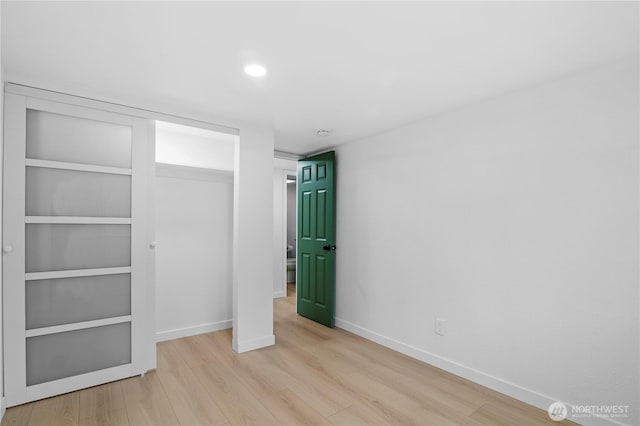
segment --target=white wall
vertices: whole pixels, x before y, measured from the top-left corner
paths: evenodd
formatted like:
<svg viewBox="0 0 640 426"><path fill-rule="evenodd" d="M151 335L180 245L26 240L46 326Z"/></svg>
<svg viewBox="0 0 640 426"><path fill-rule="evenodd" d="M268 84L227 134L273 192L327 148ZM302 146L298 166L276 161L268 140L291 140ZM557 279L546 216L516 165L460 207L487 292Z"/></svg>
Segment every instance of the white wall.
<svg viewBox="0 0 640 426"><path fill-rule="evenodd" d="M286 297L286 246L287 244L285 236L286 232L287 207L285 203L285 180L286 172L289 171L295 175L297 168L297 161L291 160L277 158L274 159L273 178L273 266L273 297Z"/></svg>
<svg viewBox="0 0 640 426"><path fill-rule="evenodd" d="M233 177L232 173L176 166L156 165L156 229L157 283L156 328L158 341L166 340L232 327L232 281Z"/></svg>
<svg viewBox="0 0 640 426"><path fill-rule="evenodd" d="M629 404L634 412L624 423L640 424L638 246L638 57L469 106L343 146L337 149L337 325L546 409L553 399L575 404ZM438 317L447 320L447 336L434 334L434 320ZM579 419L580 423L603 423L592 419Z"/></svg>
<svg viewBox="0 0 640 426"><path fill-rule="evenodd" d="M240 129L239 141L235 144L234 183L234 231L233 258L234 266L233 305L233 349L240 353L275 344L275 337L273 333L273 283L271 279L273 271L273 181L269 177L273 175L274 132L272 128L259 126L243 125Z"/></svg>
<svg viewBox="0 0 640 426"><path fill-rule="evenodd" d="M223 133L166 122L158 121L156 125L156 161L160 163L172 164L226 171L234 171L234 141L235 136Z"/></svg>

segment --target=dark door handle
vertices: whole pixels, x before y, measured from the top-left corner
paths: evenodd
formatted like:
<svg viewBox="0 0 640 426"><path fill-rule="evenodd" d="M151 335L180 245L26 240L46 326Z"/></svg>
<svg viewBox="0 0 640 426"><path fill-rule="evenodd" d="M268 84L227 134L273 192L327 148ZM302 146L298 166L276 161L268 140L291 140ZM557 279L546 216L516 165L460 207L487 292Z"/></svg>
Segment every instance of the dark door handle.
<svg viewBox="0 0 640 426"><path fill-rule="evenodd" d="M323 250L328 251L334 251L336 250L336 246L334 245L325 245L324 247L323 245Z"/></svg>

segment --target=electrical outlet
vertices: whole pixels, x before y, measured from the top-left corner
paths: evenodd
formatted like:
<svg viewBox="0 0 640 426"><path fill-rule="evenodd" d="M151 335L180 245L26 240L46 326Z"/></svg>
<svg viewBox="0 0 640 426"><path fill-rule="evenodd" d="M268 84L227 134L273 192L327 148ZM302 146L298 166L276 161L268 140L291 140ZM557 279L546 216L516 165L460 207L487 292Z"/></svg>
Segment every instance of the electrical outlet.
<svg viewBox="0 0 640 426"><path fill-rule="evenodd" d="M446 320L440 318L436 318L435 323L435 333L443 337L446 333Z"/></svg>

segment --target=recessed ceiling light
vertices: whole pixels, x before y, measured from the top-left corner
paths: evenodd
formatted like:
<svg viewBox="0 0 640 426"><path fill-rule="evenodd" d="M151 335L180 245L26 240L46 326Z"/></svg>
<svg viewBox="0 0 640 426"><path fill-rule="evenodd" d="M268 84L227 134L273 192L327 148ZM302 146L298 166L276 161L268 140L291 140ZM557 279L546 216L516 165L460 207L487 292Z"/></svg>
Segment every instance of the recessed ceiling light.
<svg viewBox="0 0 640 426"><path fill-rule="evenodd" d="M330 132L330 130L326 130L322 129L321 130L317 130L316 133L319 137L325 137L329 136Z"/></svg>
<svg viewBox="0 0 640 426"><path fill-rule="evenodd" d="M265 67L261 65L257 64L250 64L244 67L244 72L248 75L254 77L261 77L267 74L267 71Z"/></svg>

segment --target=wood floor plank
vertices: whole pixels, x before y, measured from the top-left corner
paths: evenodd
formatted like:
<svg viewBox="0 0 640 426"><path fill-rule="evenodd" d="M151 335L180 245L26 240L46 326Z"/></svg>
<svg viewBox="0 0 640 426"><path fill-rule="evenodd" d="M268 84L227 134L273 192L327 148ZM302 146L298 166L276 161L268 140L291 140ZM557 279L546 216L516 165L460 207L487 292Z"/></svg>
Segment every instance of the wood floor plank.
<svg viewBox="0 0 640 426"><path fill-rule="evenodd" d="M176 347L175 340L161 342L157 344L157 371L171 371L176 369L180 365L185 364L184 360L181 356Z"/></svg>
<svg viewBox="0 0 640 426"><path fill-rule="evenodd" d="M542 418L527 416L512 410L505 410L502 408L489 403L484 405L469 417L483 424L501 426L508 426L516 424L524 426L539 426L544 425L557 424L547 417L548 422Z"/></svg>
<svg viewBox="0 0 640 426"><path fill-rule="evenodd" d="M125 405L132 401L139 401L151 399L162 400L166 399L166 395L160 383L156 372L150 372L143 377L139 376L135 376L121 381L120 382L125 400Z"/></svg>
<svg viewBox="0 0 640 426"><path fill-rule="evenodd" d="M219 365L199 366L194 371L198 379L218 405L226 417L231 425L258 425L277 424L277 421L265 406L261 404L255 394L243 384L234 372L229 368L221 364Z"/></svg>
<svg viewBox="0 0 640 426"><path fill-rule="evenodd" d="M313 382L301 383L299 382L289 386L289 389L299 396L302 400L321 414L326 417L334 414L352 404L351 402L352 398L341 398L331 391L324 383L318 382Z"/></svg>
<svg viewBox="0 0 640 426"><path fill-rule="evenodd" d="M216 362L218 359L207 347L201 336L192 336L185 338L179 339L172 341L172 343L179 355L191 368L196 368L202 365L207 365Z"/></svg>
<svg viewBox="0 0 640 426"><path fill-rule="evenodd" d="M12 407L7 409L1 423L2 426L21 426L26 425L29 423L35 403L30 403Z"/></svg>
<svg viewBox="0 0 640 426"><path fill-rule="evenodd" d="M224 330L219 332L202 335L203 341L207 348L214 353L217 359L225 365L231 367L235 366L238 356L239 355L231 350L232 344L232 338L230 330Z"/></svg>
<svg viewBox="0 0 640 426"><path fill-rule="evenodd" d="M518 424L535 426L568 425L575 425L577 424L567 419L557 422L550 419L546 411L531 406L514 400L516 402L493 401L484 405L471 415L470 417L485 424L505 425L510 424Z"/></svg>
<svg viewBox="0 0 640 426"><path fill-rule="evenodd" d="M143 400L129 403L128 402L126 411L130 422L130 424L138 426L169 426L179 424L169 405L153 400Z"/></svg>
<svg viewBox="0 0 640 426"><path fill-rule="evenodd" d="M334 346L327 346L323 343L315 346L312 348L302 348L313 354L317 358L321 359L323 363L330 365L333 370L343 374L347 374L356 371L362 371L365 364L361 363L358 359L349 356L349 353L347 353Z"/></svg>
<svg viewBox="0 0 640 426"><path fill-rule="evenodd" d="M286 390L262 399L261 401L280 423L286 425L332 425L329 421L305 402L289 389Z"/></svg>
<svg viewBox="0 0 640 426"><path fill-rule="evenodd" d="M29 426L71 426L79 424L79 391L70 393L38 401L34 403L33 410L29 422Z"/></svg>
<svg viewBox="0 0 640 426"><path fill-rule="evenodd" d="M170 401L174 412L180 424L185 425L223 425L229 422L221 410L187 365L182 365L178 365L175 369L157 372L160 381Z"/></svg>
<svg viewBox="0 0 640 426"><path fill-rule="evenodd" d="M125 408L107 413L94 416L86 417L80 420L80 426L129 426L130 424L127 412Z"/></svg>
<svg viewBox="0 0 640 426"><path fill-rule="evenodd" d="M178 421L174 413L170 403L155 372L151 372L142 377L134 377L121 381L125 401L126 409L129 420L132 425L177 425Z"/></svg>
<svg viewBox="0 0 640 426"><path fill-rule="evenodd" d="M420 361L409 357L403 354L381 346L353 334L343 331L344 335L340 338L327 343L324 345L333 345L350 357L357 360L360 365L365 369L377 366L381 366L396 371L398 374L410 377L415 376L425 378L435 378L440 376L442 370L436 368Z"/></svg>
<svg viewBox="0 0 640 426"><path fill-rule="evenodd" d="M126 409L121 383L118 381L86 389L79 393L79 419L82 420L89 418L109 418L112 413Z"/></svg>
<svg viewBox="0 0 640 426"><path fill-rule="evenodd" d="M313 358L305 351L301 351L301 357L293 357L300 364L298 377L304 378L304 383L290 386L292 390L298 390L302 399L319 411L326 413L325 415L330 415L334 412L361 400L361 398L351 386L345 375L322 366L317 359ZM290 352L287 356L292 356Z"/></svg>
<svg viewBox="0 0 640 426"><path fill-rule="evenodd" d="M386 419L390 424L417 425L431 424L436 425L453 425L457 423L423 408L411 398L386 385L383 383L375 380L364 374L355 372L348 375L349 385L361 399L363 403L376 412L376 414Z"/></svg>
<svg viewBox="0 0 640 426"><path fill-rule="evenodd" d="M294 363L290 361L279 353L278 349L274 348L271 350L260 351L264 363L273 365L286 374L289 378L288 388L295 392L300 398L324 416L329 416L353 404L354 400L348 393L342 391L323 378L316 376L311 377L312 372L308 371L303 365Z"/></svg>
<svg viewBox="0 0 640 426"><path fill-rule="evenodd" d="M261 363L246 364L241 368L233 369L240 380L260 399L282 391L286 389L288 385L294 381L290 376L272 365Z"/></svg>
<svg viewBox="0 0 640 426"><path fill-rule="evenodd" d="M351 405L328 417L328 420L333 424L337 426L357 426L380 425L385 425L389 424L388 420L378 415L368 407L363 404L358 402Z"/></svg>
<svg viewBox="0 0 640 426"><path fill-rule="evenodd" d="M424 406L428 406L432 408L438 406L447 412L452 411L469 416L488 401L483 396L476 393L470 393L463 389L459 389L452 385L448 388L446 381L442 378L431 375L422 375L402 373L379 364L372 364L367 366L366 373L397 390L420 400Z"/></svg>

